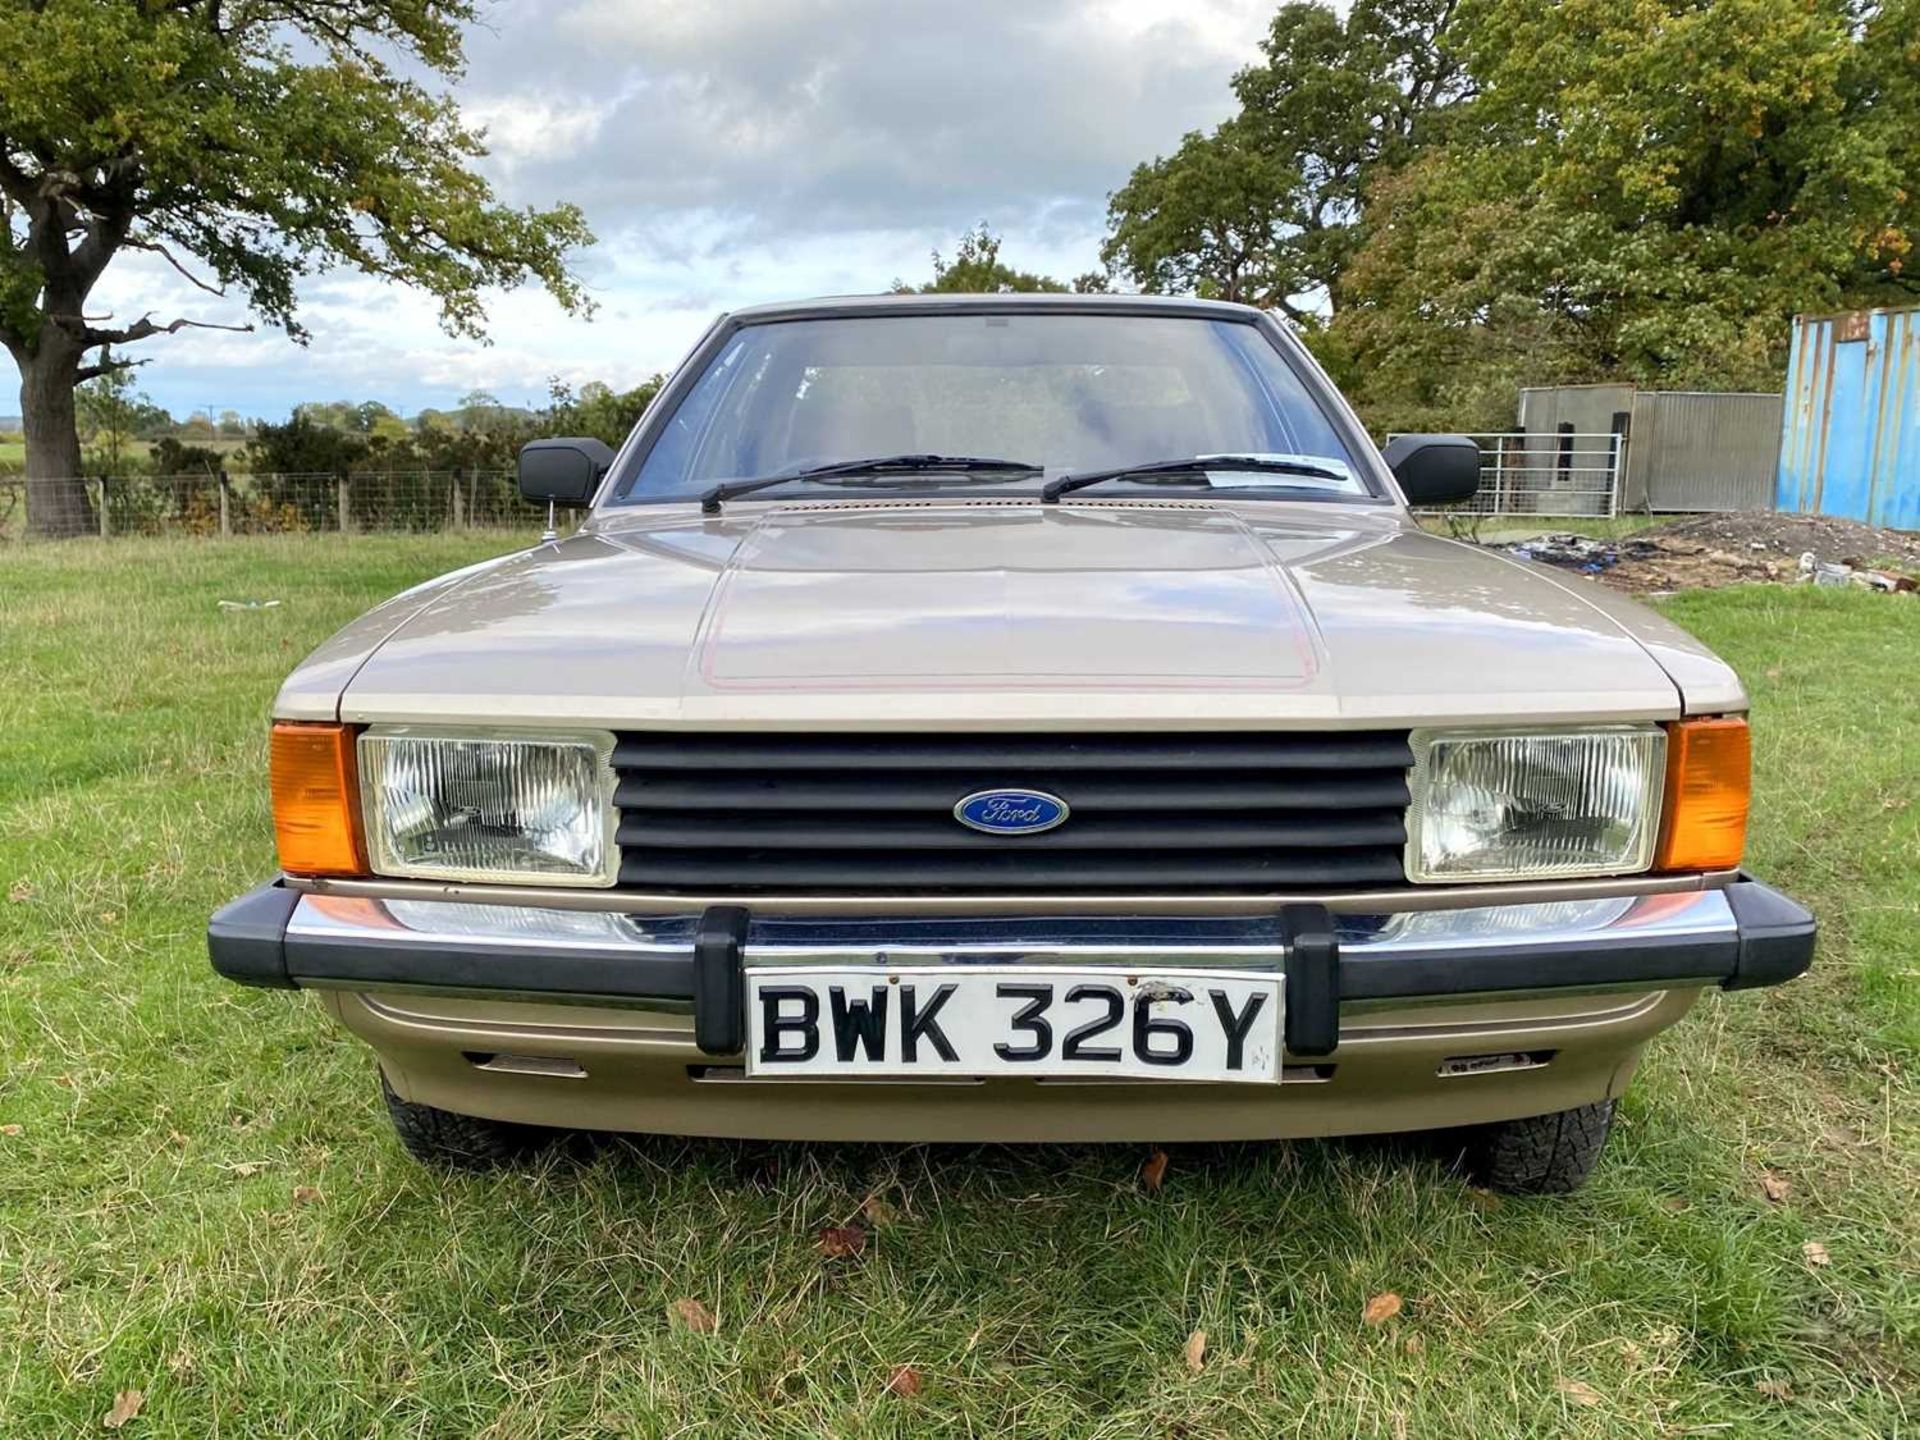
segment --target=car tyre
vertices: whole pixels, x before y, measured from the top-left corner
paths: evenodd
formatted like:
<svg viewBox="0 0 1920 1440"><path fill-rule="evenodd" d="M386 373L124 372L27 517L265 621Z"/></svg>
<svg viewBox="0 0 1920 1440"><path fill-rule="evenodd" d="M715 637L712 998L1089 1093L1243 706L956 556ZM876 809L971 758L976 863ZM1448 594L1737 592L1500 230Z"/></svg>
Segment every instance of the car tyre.
<svg viewBox="0 0 1920 1440"><path fill-rule="evenodd" d="M489 1171L522 1159L549 1137L549 1132L533 1126L461 1114L400 1098L382 1071L380 1078L382 1094L399 1141L408 1153L422 1163L442 1170Z"/></svg>
<svg viewBox="0 0 1920 1440"><path fill-rule="evenodd" d="M1581 1188L1603 1151L1612 1126L1615 1102L1611 1099L1562 1111L1501 1122L1477 1128L1465 1153L1468 1171L1490 1189L1511 1194L1567 1194Z"/></svg>

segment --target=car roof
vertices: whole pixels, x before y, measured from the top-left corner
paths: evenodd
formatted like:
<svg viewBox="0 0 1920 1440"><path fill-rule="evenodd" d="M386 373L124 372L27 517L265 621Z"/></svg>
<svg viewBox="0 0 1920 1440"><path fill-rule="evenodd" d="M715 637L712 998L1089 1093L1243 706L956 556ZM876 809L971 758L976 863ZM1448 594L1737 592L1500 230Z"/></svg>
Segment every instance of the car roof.
<svg viewBox="0 0 1920 1440"><path fill-rule="evenodd" d="M1197 317L1245 322L1259 319L1264 313L1255 307L1229 302L1169 296L1059 293L1002 293L956 294L885 293L826 297L743 307L723 317L743 324L852 316L1013 312L1044 313L1099 313Z"/></svg>

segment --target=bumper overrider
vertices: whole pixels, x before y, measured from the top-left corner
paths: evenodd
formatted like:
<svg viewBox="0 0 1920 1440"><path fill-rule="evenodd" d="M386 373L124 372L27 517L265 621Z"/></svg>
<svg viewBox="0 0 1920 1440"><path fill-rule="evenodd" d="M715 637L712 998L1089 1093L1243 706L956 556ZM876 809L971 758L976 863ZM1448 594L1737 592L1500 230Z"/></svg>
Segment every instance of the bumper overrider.
<svg viewBox="0 0 1920 1440"><path fill-rule="evenodd" d="M737 1057L745 1040L745 969L778 965L1081 964L1264 969L1285 974L1285 1051L1300 1060L1333 1055L1341 1045L1343 1017L1403 1004L1617 991L1760 987L1796 978L1811 964L1817 924L1806 908L1744 875L1722 886L1681 892L1379 913L1335 912L1320 904L1290 904L1247 916L793 918L722 904L694 914L652 915L445 900L305 893L276 881L221 908L209 924L209 950L215 971L245 985L357 992L426 991L461 996L631 1007L692 1015L689 1052L712 1057Z"/></svg>

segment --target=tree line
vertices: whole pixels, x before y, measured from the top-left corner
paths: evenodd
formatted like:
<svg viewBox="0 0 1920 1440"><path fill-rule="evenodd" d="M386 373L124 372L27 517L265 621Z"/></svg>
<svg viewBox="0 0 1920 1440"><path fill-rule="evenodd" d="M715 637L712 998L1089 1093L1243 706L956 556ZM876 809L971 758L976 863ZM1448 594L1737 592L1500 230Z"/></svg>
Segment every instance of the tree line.
<svg viewBox="0 0 1920 1440"><path fill-rule="evenodd" d="M1792 313L1910 302L1920 293L1911 253L1920 211L1920 0L1353 0L1343 15L1321 0L1290 0L1272 17L1259 61L1233 77L1234 115L1136 168L1110 197L1101 269L1066 282L1013 267L983 223L917 290L1145 290L1233 299L1285 312L1374 429L1499 428L1510 422L1517 386L1608 379L1675 388L1778 388ZM593 239L578 208L503 206L472 167L485 148L443 87L458 79L475 0L397 0L47 4L0 0L0 337L21 372L30 525L49 534L86 531L81 416L127 380L129 346L209 321L101 315L88 299L116 257L143 252L302 342L297 284L318 270L347 266L435 296L449 334L480 338L487 290L533 281L574 314L591 310L569 258ZM499 465L530 426L568 425L615 440L653 391L587 387L496 425L399 425L316 411L254 430L247 446L273 469Z"/></svg>

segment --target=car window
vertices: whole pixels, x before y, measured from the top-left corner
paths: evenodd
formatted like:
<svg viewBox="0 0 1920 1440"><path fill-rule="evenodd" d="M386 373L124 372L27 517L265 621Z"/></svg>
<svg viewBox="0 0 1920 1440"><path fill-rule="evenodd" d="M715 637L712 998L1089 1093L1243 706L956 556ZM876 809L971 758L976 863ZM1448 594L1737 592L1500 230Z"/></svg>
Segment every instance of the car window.
<svg viewBox="0 0 1920 1440"><path fill-rule="evenodd" d="M1275 347L1251 324L1189 316L984 313L828 318L750 324L737 332L709 361L620 495L627 502L693 497L719 483L837 462L906 453L993 456L1032 462L1052 475L1203 455L1283 455L1327 460L1344 482L1221 471L1216 480L1241 492L1268 489L1362 495L1369 493L1334 426ZM1007 480L1011 490L1035 490L1041 477Z"/></svg>

